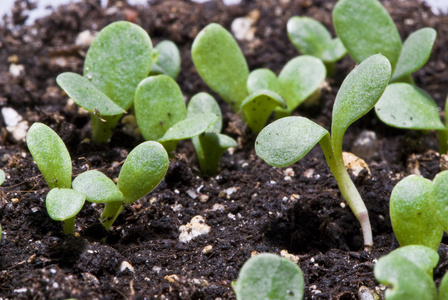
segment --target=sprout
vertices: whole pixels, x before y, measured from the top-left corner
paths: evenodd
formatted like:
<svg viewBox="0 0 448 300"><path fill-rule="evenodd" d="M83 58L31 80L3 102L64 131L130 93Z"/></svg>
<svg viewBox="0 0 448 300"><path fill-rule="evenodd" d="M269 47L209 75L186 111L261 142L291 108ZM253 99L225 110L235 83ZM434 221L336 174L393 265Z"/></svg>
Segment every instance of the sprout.
<svg viewBox="0 0 448 300"><path fill-rule="evenodd" d="M299 300L303 299L304 287L304 279L302 271L296 264L289 260L273 254L263 253L250 258L243 266L239 273L237 281L232 283L232 286L235 291L237 299L242 300L270 299L287 300Z"/></svg>
<svg viewBox="0 0 448 300"><path fill-rule="evenodd" d="M302 54L315 56L323 61L329 74L334 75L335 62L343 57L347 52L347 51L339 38L332 38L330 33L320 22L308 17L300 17L296 16L289 19L287 26L288 37L294 45Z"/></svg>
<svg viewBox="0 0 448 300"><path fill-rule="evenodd" d="M257 137L255 148L258 155L270 165L278 167L284 167L296 162L312 149L316 143L320 143L328 164L337 182L343 196L350 206L355 215L361 224L365 245L370 247L373 243L372 234L367 210L363 201L350 178L344 165L342 157L342 144L343 136L348 126L365 114L375 105L390 80L391 68L387 59L381 55L374 55L362 63L351 72L344 81L338 93L334 104L331 137L327 130L307 119L302 117L289 117L278 120L264 128Z"/></svg>
<svg viewBox="0 0 448 300"><path fill-rule="evenodd" d="M326 75L325 67L319 59L309 56L297 57L287 64L280 74L278 79L271 71L265 69L255 70L249 74L249 71L246 60L237 43L230 33L220 25L213 23L205 27L194 40L192 47L192 59L202 79L231 106L234 112L243 111L244 117L250 128L255 132L259 132L263 128L271 113L276 109L288 115L319 88Z"/></svg>
<svg viewBox="0 0 448 300"><path fill-rule="evenodd" d="M156 75L163 74L167 75L176 80L178 75L180 71L181 59L179 50L173 41L165 40L156 45L156 46L153 50L153 60L151 68L151 75Z"/></svg>

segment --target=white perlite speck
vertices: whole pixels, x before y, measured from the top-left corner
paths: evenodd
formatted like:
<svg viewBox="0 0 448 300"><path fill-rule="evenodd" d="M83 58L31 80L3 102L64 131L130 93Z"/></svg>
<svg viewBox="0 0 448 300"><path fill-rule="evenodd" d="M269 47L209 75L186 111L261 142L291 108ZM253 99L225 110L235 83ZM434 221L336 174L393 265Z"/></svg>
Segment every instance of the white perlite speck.
<svg viewBox="0 0 448 300"><path fill-rule="evenodd" d="M179 229L180 233L179 238L180 242L188 242L197 237L204 234L208 234L210 230L210 226L206 225L205 222L205 218L201 216L197 216L193 217L190 222L185 225L180 226Z"/></svg>

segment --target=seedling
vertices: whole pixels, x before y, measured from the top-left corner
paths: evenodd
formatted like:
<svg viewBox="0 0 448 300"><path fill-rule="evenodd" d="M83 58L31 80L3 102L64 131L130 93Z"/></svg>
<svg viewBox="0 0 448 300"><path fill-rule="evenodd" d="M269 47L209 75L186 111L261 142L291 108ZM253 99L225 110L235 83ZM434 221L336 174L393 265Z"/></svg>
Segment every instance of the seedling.
<svg viewBox="0 0 448 300"><path fill-rule="evenodd" d="M273 254L263 253L265 254L259 254L249 259L243 266L239 273L237 281L232 283L232 286L235 291L237 299L242 300L270 299L283 300L299 300L303 299L304 289L304 279L303 274L298 265L287 259Z"/></svg>
<svg viewBox="0 0 448 300"><path fill-rule="evenodd" d="M175 43L172 42L172 41L166 40L157 44L153 50L153 60L151 68L151 75L156 75L163 74L167 75L176 80L178 75L180 71L181 59L179 50Z"/></svg>
<svg viewBox="0 0 448 300"><path fill-rule="evenodd" d="M442 239L443 233L443 229L428 207L429 206L433 184L431 181L416 175L410 175L399 182L393 189L390 200L390 216L393 229L396 237L401 246L412 245L422 245L437 250ZM436 199L442 199L442 197Z"/></svg>
<svg viewBox="0 0 448 300"><path fill-rule="evenodd" d="M201 115L205 113L212 113L220 117L211 127L197 136L192 137L192 142L194 146L202 173L209 175L215 175L218 171L219 162L222 155L228 148L237 146L237 142L229 136L220 133L222 128L222 115L218 104L212 96L206 93L198 93L190 99L187 109L187 118L200 118Z"/></svg>
<svg viewBox="0 0 448 300"><path fill-rule="evenodd" d="M333 20L335 29L337 34L352 58L358 63L374 54L380 53L387 57L391 64L393 72L391 78L391 82L404 81L412 81L411 74L423 66L429 58L436 35L435 29L429 28L423 28L411 34L403 44L397 29L392 19L386 10L378 0L341 0L335 5L333 13Z"/></svg>
<svg viewBox="0 0 448 300"><path fill-rule="evenodd" d="M105 207L101 216L100 220L104 227L109 230L113 223L126 205L128 205L138 200L153 190L160 182L164 177L167 171L169 164L168 154L161 144L153 141L149 141L141 144L132 150L129 154L120 172L117 185L110 179L103 174L97 171L88 171L78 176L73 183L73 189L85 195L87 201L95 203L105 203Z"/></svg>
<svg viewBox="0 0 448 300"><path fill-rule="evenodd" d="M34 123L30 128L26 136L28 148L50 188L50 192L46 196L46 205L49 216L54 220L63 221L63 229L65 234L74 234L74 222L76 214L81 210L85 200L85 196L71 189L71 179L72 171L71 158L65 145L61 138L49 127L41 123Z"/></svg>
<svg viewBox="0 0 448 300"><path fill-rule="evenodd" d="M436 266L439 259L438 253L433 249L422 246L411 245L400 248L385 256L381 257L375 265L374 272L376 279L385 286L392 286L385 291L385 300L398 300L419 299L426 300L447 299L443 296L447 288L446 284L447 280L445 275L440 287L440 293L438 298L437 294L437 290L432 278L432 271Z"/></svg>
<svg viewBox="0 0 448 300"><path fill-rule="evenodd" d="M288 37L294 45L302 54L317 57L323 61L329 74L334 76L335 68L335 62L346 55L347 51L339 38L332 38L330 33L320 22L308 17L300 17L297 16L290 18L287 24L287 29Z"/></svg>
<svg viewBox="0 0 448 300"><path fill-rule="evenodd" d="M443 171L434 178L430 196L429 199L429 206L432 213L436 218L441 227L448 233L448 171Z"/></svg>
<svg viewBox="0 0 448 300"><path fill-rule="evenodd" d="M342 195L349 205L361 224L365 245L370 247L373 243L371 228L367 210L363 201L346 170L342 157L342 146L343 136L348 126L365 114L375 105L390 80L391 68L387 58L381 55L373 55L358 66L348 75L342 84L336 98L333 110L333 117L331 129L331 139L328 131L310 120L302 117L287 117L276 121L264 128L258 136L255 145L255 149L258 155L269 164L276 167L286 167L298 161L319 142L321 146L328 164L337 182Z"/></svg>
<svg viewBox="0 0 448 300"><path fill-rule="evenodd" d="M236 41L228 31L218 24L212 23L205 27L196 37L192 46L192 58L195 66L202 79L231 106L235 113L243 109L245 119L252 130L256 133L263 127L272 111L276 109L286 110L289 114L318 88L326 75L325 67L320 60L309 56L297 58L287 64L280 74L278 80L273 72L256 70L250 75L246 60Z"/></svg>

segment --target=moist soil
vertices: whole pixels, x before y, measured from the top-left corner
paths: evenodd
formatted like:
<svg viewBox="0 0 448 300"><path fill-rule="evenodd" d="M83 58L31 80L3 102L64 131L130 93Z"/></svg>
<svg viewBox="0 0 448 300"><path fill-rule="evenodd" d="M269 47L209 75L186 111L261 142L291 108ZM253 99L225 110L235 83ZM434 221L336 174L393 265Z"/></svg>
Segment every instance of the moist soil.
<svg viewBox="0 0 448 300"><path fill-rule="evenodd" d="M431 180L440 170L444 157L437 153L436 133L398 130L383 125L372 112L350 126L344 139L344 149L364 158L370 169L352 177L366 203L373 227L374 247L365 252L359 223L345 203L318 147L289 168L272 168L258 158L254 150L255 136L200 79L191 61L190 50L193 39L201 29L211 22L217 22L229 29L233 19L249 15L259 17L254 24L254 39L239 42L251 69L266 67L278 73L288 61L299 54L289 41L285 29L287 20L294 15L314 17L332 31L331 13L336 1L313 0L243 1L240 5L226 6L218 0L200 4L183 1L150 1L149 6L131 6L124 2L110 1L108 8L102 8L98 0L85 1L60 7L49 16L38 20L31 26L25 26L24 7L33 8L27 1L16 2L12 17L4 18L0 30L0 106L14 108L29 125L38 121L51 126L64 140L72 157L74 176L90 169L99 170L116 179L127 153L144 140L125 134L123 124L118 125L110 142L102 146L89 141L90 119L67 99L55 82L56 75L66 71L81 73L87 46L75 45L76 37L84 30L98 31L112 21L127 20L137 23L149 32L154 44L167 38L180 46L182 66L178 81L187 101L194 93L205 91L216 96L224 113L224 132L239 141L239 147L223 155L218 176L210 177L201 175L191 142L180 143L165 178L152 193L124 209L109 234L97 223L102 207L87 202L76 219L76 236L64 237L60 223L50 219L45 209L45 197L49 190L30 154L23 139L16 140L5 129L3 118L0 137L0 168L6 172L8 178L1 188L0 221L3 228L3 237L0 243L0 299L235 299L231 286L243 264L256 252L280 253L283 249L298 258L305 277L305 299L358 299L358 289L363 285L382 296L385 288L374 280L373 269L376 260L399 246L392 230L389 215L389 198L394 185L403 177L415 172ZM426 5L416 0L381 1L393 18L403 39L416 30L427 26L437 29L438 35L429 63L413 75L416 84L428 92L442 109L448 90L448 16L434 15ZM336 77L327 79L319 104L312 106L303 106L294 114L306 116L329 130L333 103L340 84L356 64L347 56L336 65ZM179 242L179 227L198 215L204 217L211 231L187 243ZM437 285L447 268L448 239L445 235L439 250L440 262L434 273ZM377 134L366 151L354 146L360 134L368 130ZM9 71L12 64L24 66L18 77Z"/></svg>

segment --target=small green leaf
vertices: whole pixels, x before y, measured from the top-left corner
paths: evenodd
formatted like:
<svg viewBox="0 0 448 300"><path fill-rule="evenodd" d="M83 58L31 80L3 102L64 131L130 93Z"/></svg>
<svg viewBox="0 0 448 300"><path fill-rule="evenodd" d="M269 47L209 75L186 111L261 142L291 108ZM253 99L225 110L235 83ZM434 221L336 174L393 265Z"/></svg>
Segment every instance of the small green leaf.
<svg viewBox="0 0 448 300"><path fill-rule="evenodd" d="M347 51L342 42L339 38L335 38L328 43L320 58L326 63L329 62L334 62L340 59L346 55Z"/></svg>
<svg viewBox="0 0 448 300"><path fill-rule="evenodd" d="M304 289L304 279L302 271L296 264L289 260L273 254L264 253L255 256L251 258L245 263L240 271L237 281L232 285L235 291L238 300L253 300L263 299L280 300L299 300L303 299Z"/></svg>
<svg viewBox="0 0 448 300"><path fill-rule="evenodd" d="M170 128L167 131L163 137L159 139L159 142L174 141L182 140L194 137L204 132L213 126L221 117L213 113L202 113L190 118L180 121Z"/></svg>
<svg viewBox="0 0 448 300"><path fill-rule="evenodd" d="M28 149L36 162L45 179L50 189L57 187L62 188L70 188L71 186L72 167L70 154L61 138L49 127L41 123L35 122L30 128L26 137Z"/></svg>
<svg viewBox="0 0 448 300"><path fill-rule="evenodd" d="M320 58L322 54L325 49L326 44L330 42L332 38L328 30L319 22L311 18L307 17L300 17L296 16L289 19L287 23L287 29L288 35L291 41L298 50L304 55L311 55Z"/></svg>
<svg viewBox="0 0 448 300"><path fill-rule="evenodd" d="M285 117L270 124L263 129L258 136L255 143L255 148L257 155L264 160L270 165L277 167L285 167L299 160L311 150L325 135L329 135L328 131L308 119L301 117Z"/></svg>
<svg viewBox="0 0 448 300"><path fill-rule="evenodd" d="M439 130L445 128L444 124L441 122L437 106L434 100L426 93L422 90L412 85L405 83L394 83L387 86L385 91L375 106L375 110L379 118L388 125L399 128L427 130L435 129Z"/></svg>
<svg viewBox="0 0 448 300"><path fill-rule="evenodd" d="M247 87L248 93L252 93L258 90L265 89L270 90L276 93L280 93L280 88L277 77L271 70L267 69L256 69L250 73L247 82Z"/></svg>
<svg viewBox="0 0 448 300"><path fill-rule="evenodd" d="M399 256L407 259L423 270L432 277L433 275L433 270L437 265L439 260L439 256L437 252L433 249L420 245L410 245L401 247L391 252L388 256Z"/></svg>
<svg viewBox="0 0 448 300"><path fill-rule="evenodd" d="M134 99L134 94L139 82L148 76L152 62L152 43L146 31L139 26L129 22L123 21L119 21L111 24L102 29L96 37L90 47L85 58L84 69L84 75L95 86L110 98L116 104L125 110L130 108Z"/></svg>
<svg viewBox="0 0 448 300"><path fill-rule="evenodd" d="M244 112L247 122L249 126L253 132L260 132L266 123L269 117L274 110L279 107L286 110L286 102L276 93L272 91L268 90L258 90L248 95L241 105L241 107Z"/></svg>
<svg viewBox="0 0 448 300"><path fill-rule="evenodd" d="M200 92L192 97L189 102L187 108L187 118L191 118L203 113L213 113L221 117L208 131L213 131L220 132L222 128L222 114L219 106L215 99L209 94L204 92Z"/></svg>
<svg viewBox="0 0 448 300"><path fill-rule="evenodd" d="M214 175L217 173L220 160L223 154L228 148L235 147L239 144L232 138L226 135L215 133L210 132L206 132L193 139L194 144L197 154L200 166L202 173L210 175Z"/></svg>
<svg viewBox="0 0 448 300"><path fill-rule="evenodd" d="M441 284L440 282L439 293L439 298L437 298L441 300L445 299L448 299L448 272L446 272L442 279Z"/></svg>
<svg viewBox="0 0 448 300"><path fill-rule="evenodd" d="M160 75L147 78L138 85L135 95L134 105L137 123L145 140L157 140L161 138L169 128L185 118L186 114L186 105L181 90L175 81L170 77L166 75Z"/></svg>
<svg viewBox="0 0 448 300"><path fill-rule="evenodd" d="M54 188L47 194L46 201L46 206L49 216L54 220L59 221L63 221L75 217L82 208L84 204L85 200L85 195L76 191L72 189L64 188Z"/></svg>
<svg viewBox="0 0 448 300"><path fill-rule="evenodd" d="M387 11L378 0L340 0L335 6L333 12L333 21L336 32L351 56L358 64L373 55L380 53L388 58L393 69L394 69L399 57L402 45L400 36L396 27Z"/></svg>
<svg viewBox="0 0 448 300"><path fill-rule="evenodd" d="M192 59L199 74L211 89L216 92L231 106L234 111L239 111L241 103L247 95L246 84L249 73L247 62L241 50L232 35L224 28L220 25L215 23L211 23L204 28L197 36L194 41L192 47Z"/></svg>
<svg viewBox="0 0 448 300"><path fill-rule="evenodd" d="M0 170L0 186L4 184L3 183L5 182L6 177L5 173L1 168Z"/></svg>
<svg viewBox="0 0 448 300"><path fill-rule="evenodd" d="M87 201L95 203L120 202L124 201L123 195L113 181L101 172L94 170L90 170L81 174L74 179L72 185L73 189L85 195Z"/></svg>
<svg viewBox="0 0 448 300"><path fill-rule="evenodd" d="M434 215L441 226L447 231L448 227L448 171L443 171L436 176L433 182L431 193L429 199L429 203L432 214Z"/></svg>
<svg viewBox="0 0 448 300"><path fill-rule="evenodd" d="M395 235L401 246L410 245L422 245L437 250L442 239L443 230L428 207L432 185L431 181L416 175L411 175L400 181L393 189L390 200L390 216L392 225Z"/></svg>
<svg viewBox="0 0 448 300"><path fill-rule="evenodd" d="M86 78L75 73L66 72L57 76L56 80L58 84L68 95L71 98L81 107L92 113L97 112L101 115L106 116L121 115L124 111L122 108L114 103L111 99L98 89Z"/></svg>
<svg viewBox="0 0 448 300"><path fill-rule="evenodd" d="M399 58L394 72L391 78L391 81L395 81L406 76L419 69L427 62L431 53L433 45L437 35L437 33L434 29L430 28L423 28L413 33L407 38L403 44Z"/></svg>
<svg viewBox="0 0 448 300"><path fill-rule="evenodd" d="M304 55L295 58L288 62L281 71L278 77L280 88L280 95L286 100L287 106L287 111L290 113L295 110L298 106L317 90L326 77L326 69L321 60L311 56Z"/></svg>
<svg viewBox="0 0 448 300"><path fill-rule="evenodd" d="M385 291L385 300L406 300L410 299L429 300L437 299L437 291L434 283L431 277L423 270L406 258L395 255L387 255L380 258L374 268L374 273L377 280L382 284L386 286L393 286Z"/></svg>
<svg viewBox="0 0 448 300"><path fill-rule="evenodd" d="M353 70L349 74L344 80L337 94L333 109L331 136L334 151L340 153L342 150L342 138L348 126L372 109L384 91L389 81L391 73L391 67L388 59L379 53L370 57L364 61Z"/></svg>
<svg viewBox="0 0 448 300"><path fill-rule="evenodd" d="M168 154L161 144L153 141L148 141L139 145L130 152L120 172L118 179L118 186L125 198L125 204L127 205L136 201L150 192L157 186L164 177L167 171L169 164Z"/></svg>
<svg viewBox="0 0 448 300"><path fill-rule="evenodd" d="M157 61L153 61L151 68L151 74L163 74L167 75L176 80L180 70L181 62L181 58L179 50L176 44L169 40L165 40L157 44L155 48L158 52Z"/></svg>

